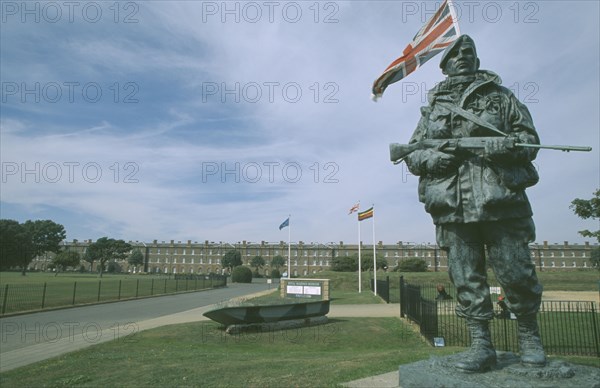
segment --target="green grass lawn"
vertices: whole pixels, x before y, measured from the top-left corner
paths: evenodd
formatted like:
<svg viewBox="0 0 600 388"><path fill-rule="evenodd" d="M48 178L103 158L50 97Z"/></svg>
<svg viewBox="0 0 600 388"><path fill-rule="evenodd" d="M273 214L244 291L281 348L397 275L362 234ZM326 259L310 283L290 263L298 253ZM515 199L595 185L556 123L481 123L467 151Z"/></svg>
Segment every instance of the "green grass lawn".
<svg viewBox="0 0 600 388"><path fill-rule="evenodd" d="M203 289L212 287L214 281L205 279L189 280L176 280L170 276L120 275L106 274L101 278L96 274L84 274L72 272L62 273L57 276L51 273L29 273L25 276L12 272L1 272L0 277L0 312L5 314L50 308L119 300Z"/></svg>
<svg viewBox="0 0 600 388"><path fill-rule="evenodd" d="M138 333L129 337L103 344L0 374L0 386L50 387L79 386L161 387L166 386L237 387L333 387L345 382L397 370L398 365L426 359L433 355L447 355L466 350L458 347L434 348L425 343L412 328L397 318L347 318L331 320L326 325L279 331L226 335L216 323L202 322L167 326ZM599 359L590 357L558 357L563 360L596 366Z"/></svg>
<svg viewBox="0 0 600 388"><path fill-rule="evenodd" d="M433 355L446 355L466 350L461 347L433 348L423 340L413 327L398 318L334 318L326 325L278 331L227 335L217 323L201 322L168 326L146 331L118 340L92 346L86 349L0 374L0 386L56 387L61 386L124 386L128 387L189 386L218 387L240 386L249 387L279 387L283 386L312 387L333 387L345 382L396 370L399 365L426 359ZM355 291L357 274L321 273L316 277L331 277L333 303L382 303L365 286L361 295ZM598 358L559 356L557 359L598 367ZM432 274L415 274L424 278Z"/></svg>
<svg viewBox="0 0 600 388"><path fill-rule="evenodd" d="M396 370L398 365L428 358L432 354L448 354L463 350L459 348L433 348L426 344L413 329L396 318L353 318L349 319L333 319L326 325L252 334L227 335L215 323L205 322L168 326L139 333L132 337L99 345L80 351L1 374L0 386L11 386L165 386L280 387L284 386L313 387L335 386L340 383Z"/></svg>
<svg viewBox="0 0 600 388"><path fill-rule="evenodd" d="M589 270L557 271L549 271L537 272L538 278L543 285L545 290L550 291L599 291L600 271L591 269ZM378 271L378 279L385 279L389 276L392 287L398 290L399 276L404 276L405 281L412 283L450 284L448 273L444 272L404 273ZM331 279L331 286L332 290L338 290L351 291L358 290L358 277L357 273L349 273L329 271L325 271L311 276L317 278L326 278ZM362 276L363 291L370 289L370 280L373 276L372 272L365 272ZM493 271L488 271L488 280L490 284L497 284Z"/></svg>

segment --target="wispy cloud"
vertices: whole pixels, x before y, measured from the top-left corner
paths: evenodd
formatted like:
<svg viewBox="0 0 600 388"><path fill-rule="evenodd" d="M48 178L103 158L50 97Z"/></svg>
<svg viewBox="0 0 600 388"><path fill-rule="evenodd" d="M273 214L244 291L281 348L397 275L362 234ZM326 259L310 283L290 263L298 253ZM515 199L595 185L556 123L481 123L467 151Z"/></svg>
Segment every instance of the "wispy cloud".
<svg viewBox="0 0 600 388"><path fill-rule="evenodd" d="M403 82L393 85L377 105L369 101L371 84L390 61L397 57L422 23L430 4L402 2L320 2L318 16L308 3L299 3L303 17L292 23L292 14L282 16L283 2L270 19L266 7L257 22L248 22L241 13L239 22L206 7L213 2L140 2L135 23L125 24L108 19L95 23L21 23L19 18L3 24L1 69L4 79L19 87L18 92L2 95L1 156L3 164L2 215L24 220L38 217L51 218L66 225L69 238L95 239L103 235L142 240L278 241L285 239L276 226L291 213L294 241L355 241L357 225L346 209L357 201L376 206L377 238L392 243L399 241L434 242L434 227L417 198L417 178L389 162L388 143L407 141L417 123L427 90L442 79L436 58ZM538 161L542 182L529 190L540 240L581 240L576 231L587 226L567 209L572 198L589 196L600 183L599 171L598 4L593 2L542 2L517 14L507 4L496 22L481 13L485 4L462 16L462 30L475 38L483 67L497 72L530 108L543 141L593 145L596 149L588 154L541 152ZM50 93L53 81L61 87L62 98L54 103ZM39 101L21 90L23 86L32 89L39 82ZM68 82L79 82L70 101ZM575 61L576 71L567 71L566 64ZM228 2L242 11L244 3ZM553 46L546 45L548 35L553 37ZM62 179L54 178L58 166ZM99 99L91 92L102 91Z"/></svg>

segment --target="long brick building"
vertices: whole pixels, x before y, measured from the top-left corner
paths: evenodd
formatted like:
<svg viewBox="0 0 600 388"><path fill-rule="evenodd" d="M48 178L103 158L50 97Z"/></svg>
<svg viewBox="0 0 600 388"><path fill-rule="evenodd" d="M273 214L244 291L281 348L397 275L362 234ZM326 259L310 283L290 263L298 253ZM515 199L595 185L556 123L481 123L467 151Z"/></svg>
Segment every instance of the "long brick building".
<svg viewBox="0 0 600 388"><path fill-rule="evenodd" d="M286 242L253 242L245 241L234 243L206 241L200 242L189 240L185 242L172 240L168 242L155 240L150 243L129 240L134 249L138 249L144 254L144 264L140 266L131 266L126 259L117 263L122 272L140 272L177 274L186 273L192 274L223 273L221 259L228 250L238 250L241 254L244 265L249 265L252 258L256 256L263 256L267 265L260 270L265 274L271 273L271 261L277 254L287 259L288 249ZM293 276L302 276L330 269L332 257L349 257L358 254L358 245L341 242L315 243L300 242L291 244L291 271ZM549 269L563 270L592 268L591 253L598 244L569 244L566 240L563 244L535 243L530 245L532 260L540 270ZM436 244L421 244L400 241L395 244L385 244L380 241L376 247L377 256L387 259L389 269L394 269L403 259L418 258L424 260L432 271L447 271L447 256ZM87 248L93 241L89 240L82 241L75 240L64 243L66 249L78 251L83 257ZM37 257L29 266L34 270L47 270L52 256ZM362 244L362 251L372 255L372 245ZM82 260L81 263L86 270L95 270L89 263Z"/></svg>

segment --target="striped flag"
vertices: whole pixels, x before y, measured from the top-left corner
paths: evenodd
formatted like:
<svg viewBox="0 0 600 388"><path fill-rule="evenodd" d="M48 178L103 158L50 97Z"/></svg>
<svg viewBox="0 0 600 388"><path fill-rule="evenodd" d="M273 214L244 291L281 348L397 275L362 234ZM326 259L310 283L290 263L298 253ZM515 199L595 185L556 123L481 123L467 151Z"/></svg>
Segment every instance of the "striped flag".
<svg viewBox="0 0 600 388"><path fill-rule="evenodd" d="M368 219L373 217L374 208L372 207L362 212L359 212L358 215L358 220L361 221Z"/></svg>
<svg viewBox="0 0 600 388"><path fill-rule="evenodd" d="M358 211L359 209L359 203L355 204L352 208L351 207L348 214L350 215L351 214Z"/></svg>
<svg viewBox="0 0 600 388"><path fill-rule="evenodd" d="M427 61L443 50L459 37L460 32L456 16L451 4L451 0L444 0L440 7L436 12L419 31L415 36L412 41L404 50L402 56L391 63L384 72L374 83L372 91L373 97L375 101L382 96L386 88L391 84L401 80L417 69Z"/></svg>

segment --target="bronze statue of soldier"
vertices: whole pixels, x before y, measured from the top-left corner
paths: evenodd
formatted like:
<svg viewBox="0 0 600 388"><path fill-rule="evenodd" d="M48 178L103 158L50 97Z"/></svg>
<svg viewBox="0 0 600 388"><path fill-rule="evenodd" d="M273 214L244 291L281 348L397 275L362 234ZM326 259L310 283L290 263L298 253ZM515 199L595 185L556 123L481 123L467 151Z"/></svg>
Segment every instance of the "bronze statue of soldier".
<svg viewBox="0 0 600 388"><path fill-rule="evenodd" d="M489 331L489 322L494 316L487 278L486 268L491 266L506 295L506 304L518 321L518 335L521 363L531 366L544 366L546 361L536 318L541 301L542 291L530 254L528 243L534 241L535 233L531 207L525 192L525 188L537 183L538 177L532 162L538 153L536 148L514 147L514 143L525 144L539 144L539 139L529 112L510 90L502 86L499 76L492 72L480 69L474 41L467 35L462 35L446 49L439 64L447 78L428 92L428 106L421 108L422 116L409 143L433 139L453 139L486 137L484 147L477 149L454 149L451 153L439 146L416 149L403 158L412 174L419 176L418 196L435 223L437 244L447 252L450 278L456 288L458 304L456 310L457 315L466 319L472 342L470 349L455 367L469 373L485 371L496 365L496 354Z"/></svg>

